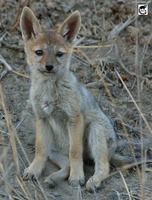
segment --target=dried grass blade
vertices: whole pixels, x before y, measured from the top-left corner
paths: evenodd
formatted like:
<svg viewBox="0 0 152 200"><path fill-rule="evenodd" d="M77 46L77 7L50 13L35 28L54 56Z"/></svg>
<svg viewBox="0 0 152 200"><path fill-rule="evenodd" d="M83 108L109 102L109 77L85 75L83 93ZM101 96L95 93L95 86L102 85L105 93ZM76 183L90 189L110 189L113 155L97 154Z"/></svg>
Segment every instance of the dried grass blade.
<svg viewBox="0 0 152 200"><path fill-rule="evenodd" d="M17 134L15 129L13 129L14 131L15 136L18 143L19 144L22 151L28 163L29 165L30 163L30 162L26 153L20 140ZM21 157L18 153L19 158L20 158L22 162L23 163L22 157L21 159L20 156ZM5 133L9 136L10 136L8 132L7 134L6 130L4 133ZM25 165L25 164L22 165L26 166ZM4 115L4 117L5 117L5 116Z"/></svg>
<svg viewBox="0 0 152 200"><path fill-rule="evenodd" d="M3 0L3 4L4 4L7 16L7 22L8 20L8 9L7 5L6 0Z"/></svg>
<svg viewBox="0 0 152 200"><path fill-rule="evenodd" d="M126 190L128 194L129 200L132 200L128 187L123 175L121 171L119 171L119 173L124 183Z"/></svg>
<svg viewBox="0 0 152 200"><path fill-rule="evenodd" d="M4 170L2 163L0 163L0 169L2 173L3 177L3 179L5 186L5 190L8 195L8 196L11 200L13 196L12 192L12 189L10 185L7 180L7 176L8 172L6 173ZM9 170L7 171L11 171L10 170L13 166L12 164L10 167L9 165Z"/></svg>
<svg viewBox="0 0 152 200"><path fill-rule="evenodd" d="M29 79L30 77L20 73L13 70L11 71L16 74L24 77Z"/></svg>
<svg viewBox="0 0 152 200"><path fill-rule="evenodd" d="M2 56L0 53L0 61L6 66L9 71L12 71L12 68L6 61Z"/></svg>
<svg viewBox="0 0 152 200"><path fill-rule="evenodd" d="M91 60L85 53L85 52L80 49L79 50L79 51L85 58L93 67L94 69L95 67L95 66Z"/></svg>
<svg viewBox="0 0 152 200"><path fill-rule="evenodd" d="M22 179L22 180L16 176L17 181L19 183L19 185L28 200L29 199L29 196L31 200L32 200L32 198L31 195L29 194L29 191L27 190L27 188L24 189L25 185ZM30 195L30 196L29 195Z"/></svg>
<svg viewBox="0 0 152 200"><path fill-rule="evenodd" d="M0 83L0 93L2 104L3 109L5 114L6 124L7 122L8 131L10 135L12 149L15 163L18 174L19 172L19 166L17 152L16 148L16 144L14 132L12 126L10 118L8 111L7 107L6 109L6 104L4 98L2 87L1 81Z"/></svg>
<svg viewBox="0 0 152 200"><path fill-rule="evenodd" d="M109 39L110 38L114 38L118 36L120 32L133 22L138 16L139 15L133 15L135 16L131 16L130 19L129 18L126 22L121 25L116 25L112 30L110 33Z"/></svg>
<svg viewBox="0 0 152 200"><path fill-rule="evenodd" d="M20 21L20 18L18 18L17 22L15 24L11 29L12 32L18 25Z"/></svg>
<svg viewBox="0 0 152 200"><path fill-rule="evenodd" d="M27 0L25 6L28 6L29 2L29 0Z"/></svg>
<svg viewBox="0 0 152 200"><path fill-rule="evenodd" d="M0 53L0 61L5 65L8 70L16 74L24 77L29 79L30 77L20 73L13 70L12 68L6 61L2 56Z"/></svg>
<svg viewBox="0 0 152 200"><path fill-rule="evenodd" d="M116 71L115 69L116 73L120 79L124 87L132 100L135 106L139 112L147 127L150 133L152 134L152 131L150 126L147 121L145 117L141 111L135 100L132 95L128 89L126 85L122 79L120 75L117 70Z"/></svg>
<svg viewBox="0 0 152 200"><path fill-rule="evenodd" d="M93 48L98 48L111 47L113 45L102 45L98 46L75 46L75 48L81 48L79 49L86 48L90 48L88 49Z"/></svg>
<svg viewBox="0 0 152 200"><path fill-rule="evenodd" d="M39 181L37 180L36 182L36 180L32 178L32 181L36 189L41 192L46 200L48 200L47 196L48 197L49 197L55 200L57 200L59 199L54 196L56 195L54 195L50 193L49 193L43 189Z"/></svg>
<svg viewBox="0 0 152 200"><path fill-rule="evenodd" d="M31 194L29 192L21 176L19 176L20 181L24 187L27 193L31 200L32 200Z"/></svg>
<svg viewBox="0 0 152 200"><path fill-rule="evenodd" d="M18 25L20 21L20 16L15 24L11 29L12 32ZM27 0L25 5L26 7L29 3L29 0Z"/></svg>
<svg viewBox="0 0 152 200"><path fill-rule="evenodd" d="M77 196L77 200L84 200L82 198L82 194L81 187L82 186L78 185Z"/></svg>
<svg viewBox="0 0 152 200"><path fill-rule="evenodd" d="M19 0L18 3L17 14L15 19L15 23L16 22L19 16L19 13L21 4L21 0Z"/></svg>

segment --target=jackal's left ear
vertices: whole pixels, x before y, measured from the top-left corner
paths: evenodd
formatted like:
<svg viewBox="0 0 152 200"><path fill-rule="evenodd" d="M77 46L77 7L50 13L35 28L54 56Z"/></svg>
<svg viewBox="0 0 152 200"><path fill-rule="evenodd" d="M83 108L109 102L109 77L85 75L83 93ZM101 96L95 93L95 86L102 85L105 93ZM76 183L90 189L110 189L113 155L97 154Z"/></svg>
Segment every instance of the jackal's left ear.
<svg viewBox="0 0 152 200"><path fill-rule="evenodd" d="M37 36L38 34L42 32L41 26L40 25L36 17L31 9L27 7L24 7L23 11L22 12L20 22L20 26L22 31L22 35L24 40L28 40L32 38Z"/></svg>
<svg viewBox="0 0 152 200"><path fill-rule="evenodd" d="M81 26L81 17L79 11L76 11L74 12L65 20L61 26L58 31L58 35L59 33L66 41L71 43L72 42L73 42L77 34L78 33Z"/></svg>

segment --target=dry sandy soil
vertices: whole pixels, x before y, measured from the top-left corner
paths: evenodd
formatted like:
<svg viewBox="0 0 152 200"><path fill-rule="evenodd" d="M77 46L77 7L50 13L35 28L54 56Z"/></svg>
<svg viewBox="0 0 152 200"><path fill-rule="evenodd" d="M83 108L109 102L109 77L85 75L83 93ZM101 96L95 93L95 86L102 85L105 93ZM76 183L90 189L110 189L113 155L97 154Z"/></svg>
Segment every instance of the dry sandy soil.
<svg viewBox="0 0 152 200"><path fill-rule="evenodd" d="M78 36L79 46L93 46L95 47L80 49L86 54L78 53L74 53L72 59L71 69L77 77L80 82L85 85L99 101L104 111L110 118L114 126L118 139L121 143L127 140L126 134L122 124L122 120L129 138L133 145L136 157L141 157L140 148L142 143L145 148L152 150L151 146L152 142L151 132L152 126L152 45L152 5L149 3L149 14L146 16L138 16L136 20L133 17L135 13L135 3L132 1L117 0L113 1L93 0L62 1L54 0L39 1L35 0L28 4L33 10L44 28L53 28L57 23L61 23L69 14L75 10L79 10L82 17L82 25L81 30ZM44 182L45 177L58 169L48 160L46 164L39 183L44 190L39 191L32 181L24 182L22 180L23 169L28 165L27 157L30 163L34 157L35 125L35 120L29 100L30 79L22 76L30 76L29 69L26 62L21 33L19 26L15 26L15 30L11 30L18 18L16 19L18 4L15 0L0 2L0 54L11 67L13 71L8 71L7 67L0 56L0 80L1 84L0 115L0 199L54 199L71 200L80 199L125 200L132 199L137 200L144 199L148 200L152 199L152 169L150 165L139 168L139 174L136 168L131 169L113 174L117 170L111 166L111 176L102 182L100 190L90 193L86 191L85 186L81 188L71 188L66 180L53 189L49 188ZM132 155L128 143L127 143L119 148L120 153L127 156ZM94 169L89 163L84 166L86 180L90 177ZM99 73L103 76L111 95L109 95L97 73L97 68ZM22 1L19 11L19 15L26 2ZM116 72L123 78L125 87L121 82ZM22 75L17 75L14 71L21 73ZM13 151L12 146L17 149ZM5 101L5 107L4 105L3 96ZM105 45L109 46L101 47Z"/></svg>

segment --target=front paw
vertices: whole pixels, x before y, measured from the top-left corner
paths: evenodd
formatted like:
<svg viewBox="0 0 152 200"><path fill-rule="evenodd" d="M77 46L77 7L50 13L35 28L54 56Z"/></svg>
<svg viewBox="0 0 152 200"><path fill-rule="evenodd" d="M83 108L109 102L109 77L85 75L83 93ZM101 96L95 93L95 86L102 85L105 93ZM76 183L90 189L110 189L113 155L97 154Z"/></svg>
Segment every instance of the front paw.
<svg viewBox="0 0 152 200"><path fill-rule="evenodd" d="M40 170L36 169L35 169L30 165L29 167L24 170L23 176L23 180L26 180L24 181L31 179L36 179L40 176L41 172Z"/></svg>
<svg viewBox="0 0 152 200"><path fill-rule="evenodd" d="M83 176L81 177L69 177L69 179L68 180L70 185L74 187L78 187L78 185L83 186L85 183L85 177Z"/></svg>

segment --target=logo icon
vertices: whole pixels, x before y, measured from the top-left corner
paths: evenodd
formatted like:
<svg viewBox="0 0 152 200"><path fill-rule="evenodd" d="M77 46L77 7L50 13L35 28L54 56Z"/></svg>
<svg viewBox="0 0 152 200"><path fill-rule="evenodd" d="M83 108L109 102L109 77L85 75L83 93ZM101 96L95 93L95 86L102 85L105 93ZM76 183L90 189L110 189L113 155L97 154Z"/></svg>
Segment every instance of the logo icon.
<svg viewBox="0 0 152 200"><path fill-rule="evenodd" d="M138 4L138 15L148 15L148 5L146 4Z"/></svg>

